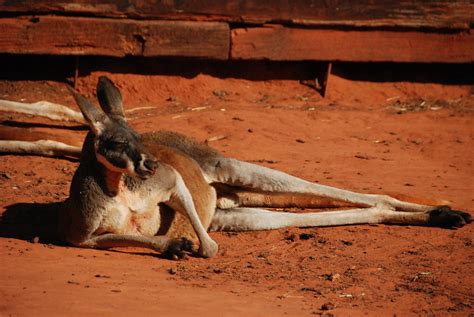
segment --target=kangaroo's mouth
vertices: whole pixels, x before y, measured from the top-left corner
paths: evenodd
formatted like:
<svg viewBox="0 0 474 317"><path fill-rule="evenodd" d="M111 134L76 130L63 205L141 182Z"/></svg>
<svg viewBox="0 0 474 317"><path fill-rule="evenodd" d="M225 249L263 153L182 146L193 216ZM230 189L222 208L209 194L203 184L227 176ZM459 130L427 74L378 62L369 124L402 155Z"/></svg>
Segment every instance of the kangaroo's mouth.
<svg viewBox="0 0 474 317"><path fill-rule="evenodd" d="M139 176L137 177L143 180L146 180L153 176L155 173L155 171L136 171L136 176Z"/></svg>

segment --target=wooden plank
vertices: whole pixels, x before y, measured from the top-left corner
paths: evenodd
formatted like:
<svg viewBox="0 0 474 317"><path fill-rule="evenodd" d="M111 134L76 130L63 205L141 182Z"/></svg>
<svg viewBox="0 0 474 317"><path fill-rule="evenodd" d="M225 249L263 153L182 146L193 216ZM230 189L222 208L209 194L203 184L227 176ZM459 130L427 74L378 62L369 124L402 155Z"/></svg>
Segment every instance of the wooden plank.
<svg viewBox="0 0 474 317"><path fill-rule="evenodd" d="M148 19L171 19L232 22L243 23L267 23L346 26L367 27L410 27L467 29L474 24L474 3L469 0L426 0L422 1L402 0L340 0L336 1L318 0L233 0L223 1L205 0L195 1L169 0L165 1L147 0L74 0L70 1L56 0L0 0L0 12L19 14L51 14L86 15Z"/></svg>
<svg viewBox="0 0 474 317"><path fill-rule="evenodd" d="M232 30L232 37L231 58L241 60L267 60L284 61L307 60L330 61L379 62L432 62L455 63L468 63L474 61L474 32L446 33L431 33L384 31L346 31L319 29L304 29L288 28L281 26L268 26L253 28L242 28Z"/></svg>
<svg viewBox="0 0 474 317"><path fill-rule="evenodd" d="M139 21L124 19L119 20L99 18L65 17L42 16L34 17L0 18L0 52L4 53L25 54L80 55L95 55L123 57L128 55L135 56L175 56L204 58L224 60L228 59L230 30L226 23L210 22L156 21Z"/></svg>

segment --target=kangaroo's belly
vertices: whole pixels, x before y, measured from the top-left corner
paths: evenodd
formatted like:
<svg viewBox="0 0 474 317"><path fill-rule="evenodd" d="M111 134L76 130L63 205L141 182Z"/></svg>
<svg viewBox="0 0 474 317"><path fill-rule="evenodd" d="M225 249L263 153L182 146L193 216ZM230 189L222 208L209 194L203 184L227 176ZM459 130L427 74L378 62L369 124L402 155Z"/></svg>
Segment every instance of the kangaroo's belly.
<svg viewBox="0 0 474 317"><path fill-rule="evenodd" d="M160 216L160 208L157 200L131 193L127 193L118 195L104 206L104 213L100 224L95 234L111 233L120 234L154 236L159 230L161 221Z"/></svg>

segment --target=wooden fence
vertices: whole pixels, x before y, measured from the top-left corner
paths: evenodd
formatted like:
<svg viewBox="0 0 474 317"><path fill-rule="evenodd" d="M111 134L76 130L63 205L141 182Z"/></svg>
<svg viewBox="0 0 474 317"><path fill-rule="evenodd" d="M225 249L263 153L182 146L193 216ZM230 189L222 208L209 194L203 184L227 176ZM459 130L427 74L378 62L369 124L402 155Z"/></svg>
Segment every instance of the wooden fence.
<svg viewBox="0 0 474 317"><path fill-rule="evenodd" d="M292 61L296 60L376 62L421 62L470 63L474 61L474 5L470 0L456 1L328 0L313 1L307 0L263 0L197 1L175 0L160 1L152 0L81 0L67 1L41 0L0 0L0 53L15 54L85 55L111 56L184 57L224 60L259 60Z"/></svg>

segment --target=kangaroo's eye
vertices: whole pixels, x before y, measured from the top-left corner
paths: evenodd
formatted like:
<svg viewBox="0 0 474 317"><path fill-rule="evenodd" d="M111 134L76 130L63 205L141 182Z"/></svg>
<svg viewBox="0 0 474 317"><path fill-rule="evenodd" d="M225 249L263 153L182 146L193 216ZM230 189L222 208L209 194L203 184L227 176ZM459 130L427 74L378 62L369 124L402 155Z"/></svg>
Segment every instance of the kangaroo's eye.
<svg viewBox="0 0 474 317"><path fill-rule="evenodd" d="M122 150L126 147L128 143L127 140L111 140L108 145L110 146L108 147L114 150Z"/></svg>

